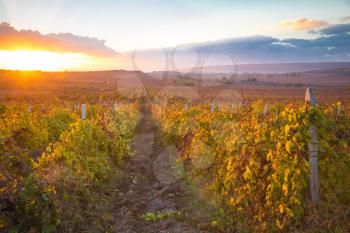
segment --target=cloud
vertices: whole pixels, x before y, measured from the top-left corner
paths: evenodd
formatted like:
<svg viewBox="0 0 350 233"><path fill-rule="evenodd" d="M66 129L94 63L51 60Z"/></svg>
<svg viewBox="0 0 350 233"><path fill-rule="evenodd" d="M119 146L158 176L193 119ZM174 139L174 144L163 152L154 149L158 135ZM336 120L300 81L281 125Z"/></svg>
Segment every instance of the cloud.
<svg viewBox="0 0 350 233"><path fill-rule="evenodd" d="M340 20L342 22L350 22L350 16L343 16L345 17L341 17Z"/></svg>
<svg viewBox="0 0 350 233"><path fill-rule="evenodd" d="M322 29L318 31L316 31L322 35L349 35L350 33L350 24L335 24L337 25L332 25L328 27Z"/></svg>
<svg viewBox="0 0 350 233"><path fill-rule="evenodd" d="M274 42L271 44L278 45L288 47L296 47L296 46L292 44L287 42L283 42L279 41L280 42Z"/></svg>
<svg viewBox="0 0 350 233"><path fill-rule="evenodd" d="M306 62L330 62L349 61L350 47L350 35L345 34L339 35L331 35L321 36L315 39L298 39L294 38L288 39L280 39L272 37L261 36L257 36L229 39L203 43L183 45L186 49L177 50L177 48L166 48L170 61L175 61L177 67L170 67L170 71L173 68L190 68L191 61L199 59L198 63L204 66L212 66L226 64L228 62L240 64L273 63ZM149 62L148 70L161 70L165 68L156 65L164 61L164 51L159 49L150 51L148 50L139 51L137 59L140 63L145 62ZM174 49L176 52L176 57L172 57ZM206 59L214 56L216 59ZM177 57L181 57L180 61L176 60ZM215 56L216 55L225 55L223 56Z"/></svg>
<svg viewBox="0 0 350 233"><path fill-rule="evenodd" d="M324 27L329 25L326 21L311 19L305 18L301 18L299 19L293 20L289 20L282 23L282 26L296 30L310 30L319 28Z"/></svg>
<svg viewBox="0 0 350 233"><path fill-rule="evenodd" d="M95 38L79 36L69 33L59 33L57 34L53 33L44 35L37 31L27 30L17 30L8 23L2 22L4 23L0 23L0 50L41 50L57 52L74 53L81 53L92 56L101 57L111 57L116 56L119 54L111 48L107 47L104 40L100 40Z"/></svg>

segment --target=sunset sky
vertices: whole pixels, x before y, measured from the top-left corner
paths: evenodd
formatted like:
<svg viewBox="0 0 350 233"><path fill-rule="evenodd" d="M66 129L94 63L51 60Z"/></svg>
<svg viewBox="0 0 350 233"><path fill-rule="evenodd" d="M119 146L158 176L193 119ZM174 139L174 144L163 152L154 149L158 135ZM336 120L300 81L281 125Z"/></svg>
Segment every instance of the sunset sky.
<svg viewBox="0 0 350 233"><path fill-rule="evenodd" d="M292 1L270 0L263 1L257 0L237 1L233 0L174 0L170 1L162 0L131 0L127 1L109 0L92 1L91 0L0 0L0 36L0 68L18 69L27 69L36 68L35 64L20 65L13 62L21 57L24 61L30 57L37 61L47 60L47 64L43 66L42 70L107 69L129 68L128 62L125 56L129 51L178 46L180 44L213 41L234 38L244 38L258 35L276 38L280 40L292 38L312 40L324 36L335 35L321 31L326 29L339 31L337 27L341 27L342 34L348 36L350 20L350 0L296 0ZM337 60L346 60L347 54L342 54ZM349 44L350 40L346 36L342 41ZM28 53L28 51L39 51L42 53Z"/></svg>

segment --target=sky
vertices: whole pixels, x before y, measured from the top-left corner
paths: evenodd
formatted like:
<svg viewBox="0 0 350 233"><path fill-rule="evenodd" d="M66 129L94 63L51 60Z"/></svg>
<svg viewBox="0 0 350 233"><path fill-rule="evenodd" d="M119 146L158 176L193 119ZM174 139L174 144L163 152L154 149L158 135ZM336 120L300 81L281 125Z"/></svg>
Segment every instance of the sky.
<svg viewBox="0 0 350 233"><path fill-rule="evenodd" d="M322 36L318 30L334 25L350 23L350 0L296 0L292 1L270 0L247 0L243 1L231 0L132 0L125 1L115 0L0 0L0 22L4 22L17 31L29 30L40 33L43 37L50 35L51 42L47 42L41 49L61 43L57 52L81 52L88 55L90 61L98 57L107 65L96 65L96 68L105 68L122 66L121 58L108 61L108 57L117 56L126 52L154 48L174 47L182 44L213 41L231 38L239 38L260 35L276 38L281 40L290 38L309 39L314 39ZM70 42L69 46L63 45L66 40ZM80 46L79 50L71 48Z"/></svg>

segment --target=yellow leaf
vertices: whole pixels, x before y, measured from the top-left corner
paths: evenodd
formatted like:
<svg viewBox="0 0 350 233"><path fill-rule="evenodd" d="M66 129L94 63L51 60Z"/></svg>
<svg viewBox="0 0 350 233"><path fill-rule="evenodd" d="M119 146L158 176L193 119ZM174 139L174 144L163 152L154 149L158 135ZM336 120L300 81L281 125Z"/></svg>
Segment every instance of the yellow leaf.
<svg viewBox="0 0 350 233"><path fill-rule="evenodd" d="M283 228L283 226L278 219L275 221L277 227L282 230Z"/></svg>
<svg viewBox="0 0 350 233"><path fill-rule="evenodd" d="M246 170L243 174L244 179L247 180L251 177L251 171L249 167L247 166L246 165Z"/></svg>
<svg viewBox="0 0 350 233"><path fill-rule="evenodd" d="M287 141L285 145L285 148L288 153L291 154L292 141L291 143L291 141Z"/></svg>
<svg viewBox="0 0 350 233"><path fill-rule="evenodd" d="M285 134L288 135L290 131L290 127L291 126L287 125L285 127Z"/></svg>
<svg viewBox="0 0 350 233"><path fill-rule="evenodd" d="M235 204L235 200L232 196L229 201L230 206L231 205L234 205Z"/></svg>
<svg viewBox="0 0 350 233"><path fill-rule="evenodd" d="M282 204L280 204L278 208L279 213L283 214L284 210L284 208Z"/></svg>
<svg viewBox="0 0 350 233"><path fill-rule="evenodd" d="M282 191L286 197L288 194L288 185L284 184L282 186Z"/></svg>
<svg viewBox="0 0 350 233"><path fill-rule="evenodd" d="M211 227L216 227L218 225L218 221L214 220L211 222Z"/></svg>
<svg viewBox="0 0 350 233"><path fill-rule="evenodd" d="M267 157L266 155L267 161L271 161L272 159L273 154L271 150L270 150L267 155Z"/></svg>
<svg viewBox="0 0 350 233"><path fill-rule="evenodd" d="M281 147L281 143L279 141L277 144L277 149L278 151Z"/></svg>
<svg viewBox="0 0 350 233"><path fill-rule="evenodd" d="M284 110L281 114L281 115L283 118L286 117L286 112Z"/></svg>

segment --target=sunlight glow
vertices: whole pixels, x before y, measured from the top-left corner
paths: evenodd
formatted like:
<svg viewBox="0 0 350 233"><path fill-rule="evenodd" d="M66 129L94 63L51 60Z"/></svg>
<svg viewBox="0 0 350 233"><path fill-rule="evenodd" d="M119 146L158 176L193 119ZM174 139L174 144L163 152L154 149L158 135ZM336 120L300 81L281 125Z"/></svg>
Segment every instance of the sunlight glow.
<svg viewBox="0 0 350 233"><path fill-rule="evenodd" d="M52 52L44 51L38 51L22 50L10 51L0 50L0 69L19 70L31 70L52 71L56 71L69 70L80 65L84 64L86 59L83 54L63 53Z"/></svg>

